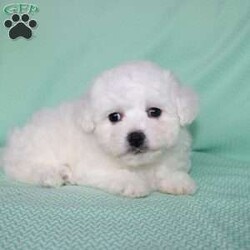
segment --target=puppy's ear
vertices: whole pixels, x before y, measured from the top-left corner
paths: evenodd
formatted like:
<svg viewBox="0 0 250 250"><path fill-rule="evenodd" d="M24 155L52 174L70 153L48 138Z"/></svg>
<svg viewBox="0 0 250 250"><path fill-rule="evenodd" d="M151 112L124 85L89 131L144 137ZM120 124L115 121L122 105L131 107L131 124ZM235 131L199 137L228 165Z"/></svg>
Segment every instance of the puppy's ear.
<svg viewBox="0 0 250 250"><path fill-rule="evenodd" d="M77 106L76 114L76 121L79 127L80 126L83 130L83 131L87 133L91 133L93 132L95 128L95 124L93 120L93 113L88 94L80 100Z"/></svg>
<svg viewBox="0 0 250 250"><path fill-rule="evenodd" d="M172 91L172 95L173 99L176 104L177 112L181 126L185 126L186 125L191 124L196 117L198 113L198 98L196 94L190 87L182 86L179 83L179 82L174 75L170 72L166 72L168 77L168 81L170 81Z"/></svg>
<svg viewBox="0 0 250 250"><path fill-rule="evenodd" d="M180 124L183 126L190 124L191 124L196 117L198 113L198 99L196 94L195 93L191 88L187 87L180 87L178 92L177 101L177 110L180 121Z"/></svg>

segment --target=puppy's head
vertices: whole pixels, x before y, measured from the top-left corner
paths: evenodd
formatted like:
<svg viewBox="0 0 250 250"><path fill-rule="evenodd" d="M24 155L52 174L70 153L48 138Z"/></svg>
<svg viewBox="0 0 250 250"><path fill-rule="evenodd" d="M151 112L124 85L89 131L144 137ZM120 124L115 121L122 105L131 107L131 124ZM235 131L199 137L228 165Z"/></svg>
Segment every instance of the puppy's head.
<svg viewBox="0 0 250 250"><path fill-rule="evenodd" d="M168 71L166 71L154 64L149 62L136 62L120 66L106 72L96 79L90 91L85 99L85 105L82 120L82 125L85 131L94 134L103 150L122 161L122 163L128 166L137 166L150 164L157 160L162 153L167 149L176 145L181 127L191 123L197 115L197 99L194 93L189 89L185 87L181 87L175 77Z"/></svg>

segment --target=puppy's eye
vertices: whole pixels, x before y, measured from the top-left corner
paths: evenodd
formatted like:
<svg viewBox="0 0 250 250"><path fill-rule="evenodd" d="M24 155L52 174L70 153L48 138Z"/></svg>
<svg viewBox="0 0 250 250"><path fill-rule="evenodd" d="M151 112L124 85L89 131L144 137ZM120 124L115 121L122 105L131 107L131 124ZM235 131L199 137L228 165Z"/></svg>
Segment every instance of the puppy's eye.
<svg viewBox="0 0 250 250"><path fill-rule="evenodd" d="M109 114L108 119L109 117L110 122L114 123L118 122L122 120L122 114L118 112L114 112L114 113Z"/></svg>
<svg viewBox="0 0 250 250"><path fill-rule="evenodd" d="M161 116L162 110L158 108L154 107L150 108L147 110L148 117L153 118L157 118Z"/></svg>

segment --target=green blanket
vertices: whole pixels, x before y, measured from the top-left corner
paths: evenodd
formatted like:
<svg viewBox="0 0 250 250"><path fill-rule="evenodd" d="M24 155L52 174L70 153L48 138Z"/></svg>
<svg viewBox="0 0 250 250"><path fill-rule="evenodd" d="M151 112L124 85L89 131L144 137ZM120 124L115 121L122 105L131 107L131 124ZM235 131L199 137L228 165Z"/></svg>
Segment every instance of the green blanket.
<svg viewBox="0 0 250 250"><path fill-rule="evenodd" d="M156 193L146 198L140 199L133 199L118 197L88 188L68 186L56 189L47 189L12 183L1 178L0 198L1 202L0 211L1 218L0 223L0 249L12 250L35 249L108 249L236 249L249 249L250 243L250 188L249 175L246 174L250 165L239 162L226 160L203 153L195 153L193 159L194 166L193 171L193 176L197 181L200 188L195 196L173 196Z"/></svg>
<svg viewBox="0 0 250 250"><path fill-rule="evenodd" d="M250 59L250 1L246 0L209 1L197 0L154 0L116 1L78 0L32 1L40 10L29 13L29 19L37 21L37 27L28 26L32 33L32 38L28 40L22 37L13 40L7 36L16 24L12 19L6 8L6 4L13 4L11 0L1 0L0 7L6 11L0 13L0 146L4 146L7 133L15 125L24 123L33 112L45 106L55 106L61 102L81 96L89 85L94 76L107 69L126 61L142 59L151 60L166 68L171 68L184 84L192 86L200 95L200 114L197 120L190 128L194 138L192 176L197 182L200 190L193 196L173 196L156 193L146 198L138 199L130 199L114 196L91 188L68 186L56 189L46 189L9 181L0 170L0 250L57 249L213 249L250 249ZM11 21L11 27L6 27L2 24L7 20ZM20 11L15 4L13 9Z"/></svg>

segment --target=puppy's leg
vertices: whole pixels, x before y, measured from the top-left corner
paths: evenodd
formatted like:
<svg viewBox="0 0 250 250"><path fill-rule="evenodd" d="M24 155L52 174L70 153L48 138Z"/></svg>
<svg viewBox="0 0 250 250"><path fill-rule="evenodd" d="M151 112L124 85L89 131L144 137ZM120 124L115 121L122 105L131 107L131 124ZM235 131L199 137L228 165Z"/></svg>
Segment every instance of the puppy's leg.
<svg viewBox="0 0 250 250"><path fill-rule="evenodd" d="M165 158L160 166L156 169L156 189L161 192L178 195L191 194L195 193L196 189L196 185L188 173L191 167L190 154L190 147L191 140L187 141L188 140L182 140L177 147L170 150L166 153Z"/></svg>
<svg viewBox="0 0 250 250"><path fill-rule="evenodd" d="M38 175L38 184L39 184L46 187L56 187L71 183L71 177L72 175L71 170L68 164L61 164L50 167L48 166L42 166L43 170L47 169L48 167L49 171L40 171L40 173Z"/></svg>
<svg viewBox="0 0 250 250"><path fill-rule="evenodd" d="M121 195L134 198L139 197L144 197L150 194L152 190L151 189L147 181L143 177L132 171L124 169L110 169L104 168L106 169L89 169L85 171L81 171L81 173L74 174L72 178L74 183L80 185L84 185L94 187L101 189L110 193Z"/></svg>
<svg viewBox="0 0 250 250"><path fill-rule="evenodd" d="M45 186L59 186L70 181L70 172L68 155L73 155L70 145L70 138L67 133L67 131L72 131L71 127L66 125L57 117L56 113L51 113L41 112L36 116L38 117L24 127L20 129L14 129L9 138L4 153L3 161L5 172L9 177L18 181Z"/></svg>
<svg viewBox="0 0 250 250"><path fill-rule="evenodd" d="M158 191L171 194L182 195L187 194L191 194L195 193L196 189L196 187L195 183L190 176L186 172L182 171L164 171L164 174L160 177L158 177L156 185L158 190Z"/></svg>
<svg viewBox="0 0 250 250"><path fill-rule="evenodd" d="M35 184L47 187L57 187L71 182L71 172L70 167L66 164L31 164L28 162L19 163L13 164L9 164L5 166L6 172L8 176L15 180L32 184Z"/></svg>

